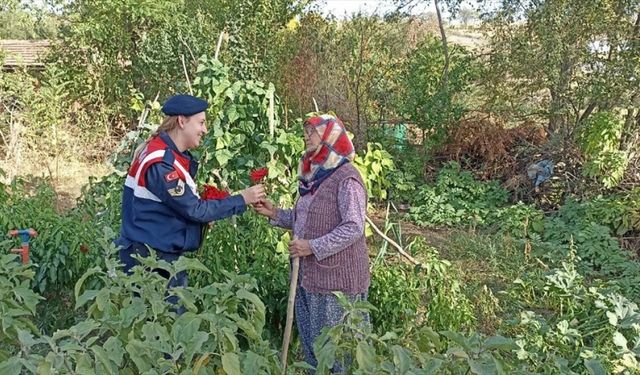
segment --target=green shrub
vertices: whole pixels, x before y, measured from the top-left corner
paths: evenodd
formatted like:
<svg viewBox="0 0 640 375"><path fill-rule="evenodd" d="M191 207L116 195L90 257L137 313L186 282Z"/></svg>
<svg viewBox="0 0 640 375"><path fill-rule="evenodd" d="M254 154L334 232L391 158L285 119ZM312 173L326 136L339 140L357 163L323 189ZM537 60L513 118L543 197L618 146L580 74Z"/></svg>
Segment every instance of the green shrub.
<svg viewBox="0 0 640 375"><path fill-rule="evenodd" d="M544 212L533 206L518 202L517 204L505 207L499 208L491 213L487 221L487 225L498 227L497 231L503 234L507 234L515 238L527 238L530 233L541 233L544 228Z"/></svg>
<svg viewBox="0 0 640 375"><path fill-rule="evenodd" d="M577 270L578 259L570 256L557 267L544 272L529 273L521 279L516 279L509 292L519 303L522 310L516 318L507 325L506 333L515 338L519 348L516 352L519 358L529 363L531 367L539 371L543 369L541 364L558 357L566 358L562 362L565 369L564 373L571 371L582 373L588 369L591 374L595 368L601 369L600 373L633 373L640 370L638 363L637 344L640 340L640 312L636 304L616 293L586 280Z"/></svg>
<svg viewBox="0 0 640 375"><path fill-rule="evenodd" d="M450 162L440 172L434 186L422 186L418 192L409 213L409 218L418 224L424 226L484 225L493 211L507 203L508 193L495 182L484 183L475 180L470 172L460 170L460 166L454 162Z"/></svg>
<svg viewBox="0 0 640 375"><path fill-rule="evenodd" d="M278 360L267 341L262 338L265 321L265 307L253 291L256 287L256 281L250 277L226 273L226 280L201 287L172 288L167 294L179 296L187 312L179 316L174 311L175 307L166 301L166 279L149 269L162 269L173 275L182 270L211 272L196 259L183 257L174 264L158 261L153 256L141 259L142 267L134 267L132 276L125 275L114 257L116 250L111 243L112 238L106 234L100 241L102 255L106 258L104 265L91 268L75 284L76 308L87 308L87 320L49 336L39 336L17 328L19 345L13 356L0 364L0 369L18 374L22 369L39 373L70 372L95 373L188 373L212 374L222 371L229 373L277 373L279 366ZM94 279L97 283L86 284L87 279Z"/></svg>
<svg viewBox="0 0 640 375"><path fill-rule="evenodd" d="M607 188L611 188L617 186L622 179L627 168L630 156L628 152L620 149L620 145L624 126L624 122L611 113L606 112L602 112L594 115L583 125L579 133L578 142L585 155L586 161L583 171L584 176L595 177Z"/></svg>
<svg viewBox="0 0 640 375"><path fill-rule="evenodd" d="M1 363L11 358L17 350L20 336L24 333L37 333L38 331L32 320L36 312L36 306L42 298L31 290L30 281L34 276L35 272L30 267L26 267L21 264L18 255L8 253L11 243L7 241L0 241L0 249L3 253L0 257L0 327L2 332L0 336L0 370L2 367Z"/></svg>
<svg viewBox="0 0 640 375"><path fill-rule="evenodd" d="M368 192L370 199L380 201L387 199L387 190L392 186L390 174L395 171L395 167L392 156L388 152L384 150L380 144L374 143L368 143L366 152L362 155L357 155L354 161L354 164L360 172Z"/></svg>
<svg viewBox="0 0 640 375"><path fill-rule="evenodd" d="M464 294L458 276L449 262L440 258L436 250L426 244L423 238L419 237L411 245L412 249L422 261L421 265L413 267L402 263L391 265L380 265L373 269L369 299L376 309L372 314L372 321L376 332L383 332L401 328L405 330L413 326L426 324L437 329L449 329L456 330L470 328L474 322L473 310L470 302Z"/></svg>
<svg viewBox="0 0 640 375"><path fill-rule="evenodd" d="M87 233L94 233L95 229L91 222L91 216L82 217L73 213L59 214L56 209L56 194L50 182L45 179L32 178L18 178L9 185L0 187L3 192L0 196L0 232L5 233L13 229L33 228L38 232L38 236L30 240L30 253L31 261L37 265L34 270L36 275L32 281L34 287L42 293L49 288L69 288L86 269L85 254L80 251L80 246L87 243Z"/></svg>

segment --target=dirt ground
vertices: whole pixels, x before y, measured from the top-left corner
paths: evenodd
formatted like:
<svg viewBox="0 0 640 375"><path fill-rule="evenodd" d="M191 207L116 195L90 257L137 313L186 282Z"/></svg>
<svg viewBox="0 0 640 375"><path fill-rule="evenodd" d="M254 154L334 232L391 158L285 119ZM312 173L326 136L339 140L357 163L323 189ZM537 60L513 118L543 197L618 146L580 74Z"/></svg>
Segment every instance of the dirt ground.
<svg viewBox="0 0 640 375"><path fill-rule="evenodd" d="M0 173L0 183L9 183L15 176L26 176L31 175L50 179L57 193L57 199L56 206L59 212L73 207L76 203L76 199L80 196L82 187L88 183L90 177L101 177L110 173L112 169L107 163L88 163L76 160L58 160L52 159L24 158L17 161L10 157L4 159L0 159L0 170L4 171L4 176Z"/></svg>

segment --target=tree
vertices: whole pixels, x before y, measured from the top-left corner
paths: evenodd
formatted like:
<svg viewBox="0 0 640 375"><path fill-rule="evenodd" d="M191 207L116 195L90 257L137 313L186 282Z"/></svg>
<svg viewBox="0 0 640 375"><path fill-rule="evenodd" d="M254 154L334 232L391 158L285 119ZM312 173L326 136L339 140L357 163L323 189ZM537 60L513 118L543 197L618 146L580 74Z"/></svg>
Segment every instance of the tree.
<svg viewBox="0 0 640 375"><path fill-rule="evenodd" d="M39 6L34 4L27 5L18 0L0 0L0 22L3 26L0 30L0 39L48 39L55 36L57 24L57 16L49 9L43 6Z"/></svg>
<svg viewBox="0 0 640 375"><path fill-rule="evenodd" d="M597 111L627 108L631 117L628 126L637 122L632 119L637 115L638 86L636 82L640 79L640 51L637 39L639 23L640 0L603 0L597 1L563 0L535 1L511 0L502 2L486 23L491 50L485 75L488 79L485 86L490 94L489 111L514 108L507 103L520 102L518 110L522 116L540 116L547 120L547 128L550 133L566 136L573 134L577 125L584 122Z"/></svg>
<svg viewBox="0 0 640 375"><path fill-rule="evenodd" d="M276 64L269 43L305 2L290 0L210 0L184 1L154 0L106 0L102 1L76 0L63 7L64 24L51 61L66 73L71 100L80 102L86 107L94 107L96 111L107 111L110 125L125 127L135 122L136 112L129 109L132 96L141 94L141 98L165 97L176 92L189 92L184 74L193 75L200 55L213 55L220 32L226 31L228 40L221 58L229 62L236 78L260 78Z"/></svg>
<svg viewBox="0 0 640 375"><path fill-rule="evenodd" d="M433 37L425 39L419 47L410 54L403 71L402 78L404 85L404 96L400 104L409 120L413 122L423 130L423 135L430 134L441 139L446 129L463 115L465 107L459 97L466 92L476 76L476 66L472 56L461 47L454 45L449 54L448 80L444 86L442 80L442 74L447 64L446 57L441 51L441 41Z"/></svg>
<svg viewBox="0 0 640 375"><path fill-rule="evenodd" d="M401 17L391 18L384 20L377 16L369 16L357 14L344 21L326 20L317 14L309 14L300 19L300 25L289 32L285 45L291 52L282 69L282 84L286 93L285 102L290 103L301 114L314 110L313 101L315 99L321 111L334 111L355 135L354 142L357 149L364 149L368 138L367 134L368 124L384 115L393 102L390 98L397 84L401 62L409 51L408 29L412 19Z"/></svg>

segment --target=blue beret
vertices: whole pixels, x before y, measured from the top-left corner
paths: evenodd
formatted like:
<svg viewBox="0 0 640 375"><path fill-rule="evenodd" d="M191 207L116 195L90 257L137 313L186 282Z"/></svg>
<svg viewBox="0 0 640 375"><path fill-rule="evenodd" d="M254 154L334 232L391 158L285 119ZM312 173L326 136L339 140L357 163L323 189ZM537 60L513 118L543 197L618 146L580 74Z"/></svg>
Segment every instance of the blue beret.
<svg viewBox="0 0 640 375"><path fill-rule="evenodd" d="M208 104L205 100L189 95L180 94L171 97L165 102L162 108L163 113L168 116L178 116L176 115L190 116L204 111L208 108Z"/></svg>

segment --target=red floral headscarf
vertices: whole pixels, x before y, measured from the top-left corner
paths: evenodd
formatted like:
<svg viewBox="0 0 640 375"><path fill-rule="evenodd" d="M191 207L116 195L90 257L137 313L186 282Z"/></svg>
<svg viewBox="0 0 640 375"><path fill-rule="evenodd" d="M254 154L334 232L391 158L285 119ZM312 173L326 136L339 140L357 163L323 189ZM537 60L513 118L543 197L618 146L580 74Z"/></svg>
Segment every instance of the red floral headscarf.
<svg viewBox="0 0 640 375"><path fill-rule="evenodd" d="M355 156L355 151L352 143L348 136L343 124L337 117L325 113L324 115L313 117L305 121L304 126L313 126L321 137L321 144L314 150L308 150L302 157L299 167L299 191L301 196L309 193L313 193L324 180L328 177L339 167L344 164L353 160Z"/></svg>

